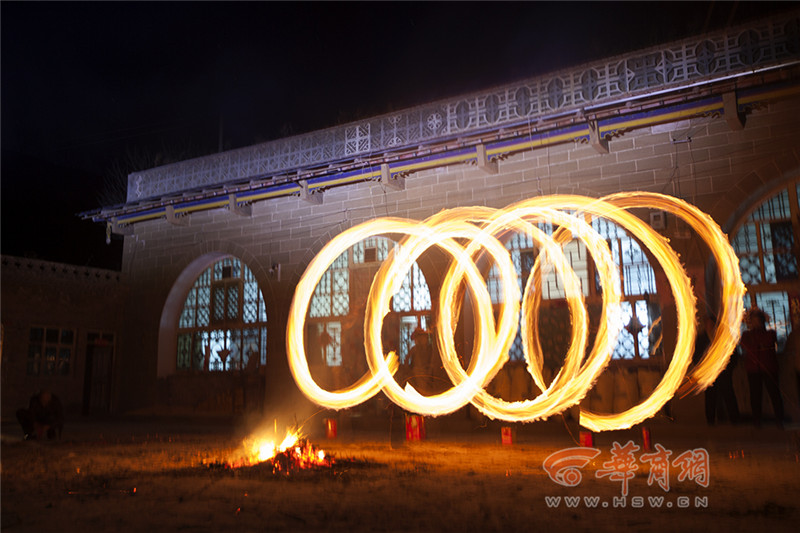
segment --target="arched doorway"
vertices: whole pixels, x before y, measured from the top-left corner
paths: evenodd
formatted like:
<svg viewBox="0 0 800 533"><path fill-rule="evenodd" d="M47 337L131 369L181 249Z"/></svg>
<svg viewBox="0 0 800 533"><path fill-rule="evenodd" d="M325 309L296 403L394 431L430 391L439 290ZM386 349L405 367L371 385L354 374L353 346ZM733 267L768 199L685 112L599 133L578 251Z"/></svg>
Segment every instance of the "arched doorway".
<svg viewBox="0 0 800 533"><path fill-rule="evenodd" d="M177 278L164 304L159 331L158 377L163 381L162 402L175 409L189 408L193 411L237 412L257 409L263 404L264 390L264 371L267 360L267 315L263 292L252 270L239 257L223 252L212 252L195 259Z"/></svg>

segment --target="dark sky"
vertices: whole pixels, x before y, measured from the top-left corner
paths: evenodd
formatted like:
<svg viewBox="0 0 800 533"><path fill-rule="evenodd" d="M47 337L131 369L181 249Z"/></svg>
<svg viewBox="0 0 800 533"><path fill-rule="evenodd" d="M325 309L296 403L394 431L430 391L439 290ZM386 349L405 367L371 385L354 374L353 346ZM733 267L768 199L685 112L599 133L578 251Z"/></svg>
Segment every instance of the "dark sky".
<svg viewBox="0 0 800 533"><path fill-rule="evenodd" d="M0 161L2 253L91 266L118 267L121 240L106 246L103 226L80 220L75 214L101 206L99 194L115 163L124 165L128 153L147 154L151 162L157 154L207 154L218 150L221 130L225 150L309 131L521 79L797 7L797 3L659 2L511 2L345 3L263 2L1 2L0 7L0 76L2 157Z"/></svg>

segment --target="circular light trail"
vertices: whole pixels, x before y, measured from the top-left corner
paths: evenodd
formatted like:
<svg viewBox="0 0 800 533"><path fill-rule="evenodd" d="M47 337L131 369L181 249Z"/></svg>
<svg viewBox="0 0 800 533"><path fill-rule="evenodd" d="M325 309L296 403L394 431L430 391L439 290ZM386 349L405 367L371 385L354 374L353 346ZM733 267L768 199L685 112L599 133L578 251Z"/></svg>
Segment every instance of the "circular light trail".
<svg viewBox="0 0 800 533"><path fill-rule="evenodd" d="M606 218L629 232L655 257L667 277L676 305L678 328L675 350L663 378L649 397L621 414L599 414L581 409L580 425L596 431L628 428L654 415L680 389L698 392L712 383L724 367L738 340L744 290L736 256L723 232L710 216L682 200L655 193L631 192L595 199L573 195L542 196L519 202L500 210L478 207L447 209L421 222L397 218L380 218L357 225L332 238L311 262L298 283L290 310L287 328L287 352L291 372L302 393L325 408L340 409L360 404L381 391L402 409L433 416L451 413L470 402L489 417L510 421L527 422L552 416L580 402L610 361L621 325L619 319L622 296L619 272L603 237L586 222L587 216ZM364 344L369 370L352 385L333 392L321 388L311 376L304 347L303 333L307 311L317 284L335 259L362 240L381 235L404 235L373 278L365 311ZM408 384L403 389L393 377L399 365L396 353L383 353L381 334L384 317L389 313L391 300L416 260L431 247L439 248L453 258L441 286L436 340L444 367L454 386L442 393L425 397ZM664 210L686 221L708 245L719 268L722 289L721 310L712 345L684 382L693 351L695 335L695 300L688 277L669 242L628 210L639 207ZM543 269L553 269L562 281L571 317L571 343L562 367L548 387L542 374L543 357L538 338L538 310L541 299L540 279ZM518 319L522 329L523 351L531 377L543 392L534 399L510 402L491 396L484 390L508 359L508 352L518 331ZM603 307L592 349L587 356L588 319L580 283L560 247L574 238L581 240L594 261L602 289ZM512 231L529 235L540 250L522 295L510 255L500 238ZM465 292L470 291L475 334L469 365L463 369L453 339ZM475 263L489 261L497 268L501 293L497 322L485 280ZM536 225L548 221L559 228L551 237Z"/></svg>

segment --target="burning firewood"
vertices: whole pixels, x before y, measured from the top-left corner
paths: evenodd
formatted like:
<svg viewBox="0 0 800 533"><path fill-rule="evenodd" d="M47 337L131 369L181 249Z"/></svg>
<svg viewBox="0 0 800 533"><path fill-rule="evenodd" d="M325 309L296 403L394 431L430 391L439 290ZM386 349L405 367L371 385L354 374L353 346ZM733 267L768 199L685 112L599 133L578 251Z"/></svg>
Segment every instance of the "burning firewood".
<svg viewBox="0 0 800 533"><path fill-rule="evenodd" d="M244 452L226 461L217 461L205 464L210 468L236 469L244 467L261 466L269 466L274 474L282 473L288 475L299 470L318 468L330 468L334 463L334 459L323 450L317 448L307 438L300 436L299 431L289 431L283 441L276 446L273 441L259 438L247 439L244 444Z"/></svg>

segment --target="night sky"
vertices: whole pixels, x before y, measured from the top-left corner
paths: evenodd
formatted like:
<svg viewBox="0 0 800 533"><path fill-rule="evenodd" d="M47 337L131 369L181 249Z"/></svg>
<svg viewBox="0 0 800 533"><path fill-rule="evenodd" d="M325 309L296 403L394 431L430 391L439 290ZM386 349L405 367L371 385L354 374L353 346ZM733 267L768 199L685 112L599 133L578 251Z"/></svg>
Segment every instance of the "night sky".
<svg viewBox="0 0 800 533"><path fill-rule="evenodd" d="M104 226L81 220L76 214L107 204L102 193L110 177L154 166L156 161L203 155L229 149L310 131L506 83L757 18L796 7L798 3L608 2L423 3L133 2L5 2L0 2L0 76L2 157L0 161L2 253L89 266L119 268L121 238L106 246Z"/></svg>

